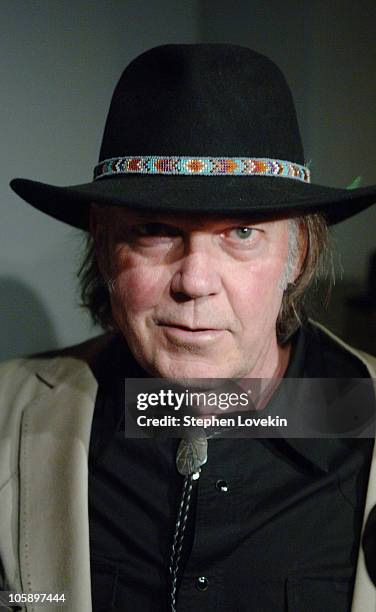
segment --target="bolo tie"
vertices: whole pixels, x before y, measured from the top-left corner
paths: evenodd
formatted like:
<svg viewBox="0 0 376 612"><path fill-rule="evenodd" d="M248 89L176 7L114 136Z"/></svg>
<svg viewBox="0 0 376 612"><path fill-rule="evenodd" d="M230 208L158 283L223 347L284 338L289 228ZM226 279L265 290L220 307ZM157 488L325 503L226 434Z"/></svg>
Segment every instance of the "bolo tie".
<svg viewBox="0 0 376 612"><path fill-rule="evenodd" d="M189 513L193 486L193 482L199 479L201 471L201 467L207 462L208 454L208 439L214 438L223 434L232 428L228 426L221 426L220 428L210 427L205 430L201 429L191 430L187 431L187 437L182 439L179 444L176 456L176 466L179 473L184 477L173 538L169 568L170 578L170 612L176 612L176 600L177 582L185 531Z"/></svg>
<svg viewBox="0 0 376 612"><path fill-rule="evenodd" d="M170 608L171 612L176 612L176 602L177 582L185 531L190 508L193 484L199 478L201 471L201 467L207 462L207 452L208 444L206 434L193 434L188 438L183 438L179 444L176 457L176 466L178 471L184 478L180 499L174 533L169 567L170 579Z"/></svg>

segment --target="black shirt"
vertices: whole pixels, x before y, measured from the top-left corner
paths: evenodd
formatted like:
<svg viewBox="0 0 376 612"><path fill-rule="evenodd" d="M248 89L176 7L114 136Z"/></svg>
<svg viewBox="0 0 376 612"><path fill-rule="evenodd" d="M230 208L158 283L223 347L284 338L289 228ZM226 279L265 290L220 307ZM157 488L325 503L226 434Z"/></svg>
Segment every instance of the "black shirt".
<svg viewBox="0 0 376 612"><path fill-rule="evenodd" d="M362 519L373 441L365 439L214 439L208 440L208 460L194 486L177 599L177 612L195 611L316 612L346 612L350 610ZM125 439L123 429L123 377L145 377L145 373L131 356L120 336L111 343L98 366L99 389L95 408L89 455L89 509L93 611L128 610L131 604L139 611L164 612L168 610L169 575L168 570L173 535L183 477L176 472L175 459L179 439ZM309 325L295 334L287 377L368 377L365 366L320 331Z"/></svg>

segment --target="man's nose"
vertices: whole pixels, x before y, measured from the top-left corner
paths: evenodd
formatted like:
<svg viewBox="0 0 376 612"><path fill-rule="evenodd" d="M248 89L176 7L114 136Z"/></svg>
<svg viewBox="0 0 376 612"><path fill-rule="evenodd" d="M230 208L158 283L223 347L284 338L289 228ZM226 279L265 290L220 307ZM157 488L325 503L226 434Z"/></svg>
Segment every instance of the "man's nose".
<svg viewBox="0 0 376 612"><path fill-rule="evenodd" d="M215 294L219 292L221 287L221 281L218 264L218 254L210 236L198 235L186 238L184 249L184 253L179 260L177 269L173 276L171 284L171 289L174 294L181 294L192 299Z"/></svg>

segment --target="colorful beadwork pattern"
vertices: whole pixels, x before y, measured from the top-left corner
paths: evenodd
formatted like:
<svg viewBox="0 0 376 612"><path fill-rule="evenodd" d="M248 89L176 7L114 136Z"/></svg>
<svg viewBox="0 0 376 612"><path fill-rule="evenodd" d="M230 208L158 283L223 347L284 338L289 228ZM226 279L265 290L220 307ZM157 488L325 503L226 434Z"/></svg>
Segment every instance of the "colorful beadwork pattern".
<svg viewBox="0 0 376 612"><path fill-rule="evenodd" d="M282 160L265 158L241 158L237 157L229 158L220 157L156 156L126 156L104 160L97 165L94 170L94 180L106 176L128 174L152 174L175 175L202 175L207 176L236 175L277 176L290 178L310 183L310 172L307 167L291 162Z"/></svg>

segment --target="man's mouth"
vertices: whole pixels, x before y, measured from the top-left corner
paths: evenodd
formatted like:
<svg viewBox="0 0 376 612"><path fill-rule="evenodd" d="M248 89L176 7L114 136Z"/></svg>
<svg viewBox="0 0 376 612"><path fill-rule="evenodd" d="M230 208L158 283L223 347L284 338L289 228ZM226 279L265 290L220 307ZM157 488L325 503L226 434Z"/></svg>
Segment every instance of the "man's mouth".
<svg viewBox="0 0 376 612"><path fill-rule="evenodd" d="M202 325L193 327L175 322L161 322L157 324L163 329L167 336L175 340L189 341L190 342L194 341L209 342L217 339L224 334L225 330L222 328L209 327Z"/></svg>
<svg viewBox="0 0 376 612"><path fill-rule="evenodd" d="M179 323L171 322L160 322L159 325L181 329L186 331L190 331L194 332L199 331L219 331L219 328L212 327L203 325L192 327L191 326Z"/></svg>

